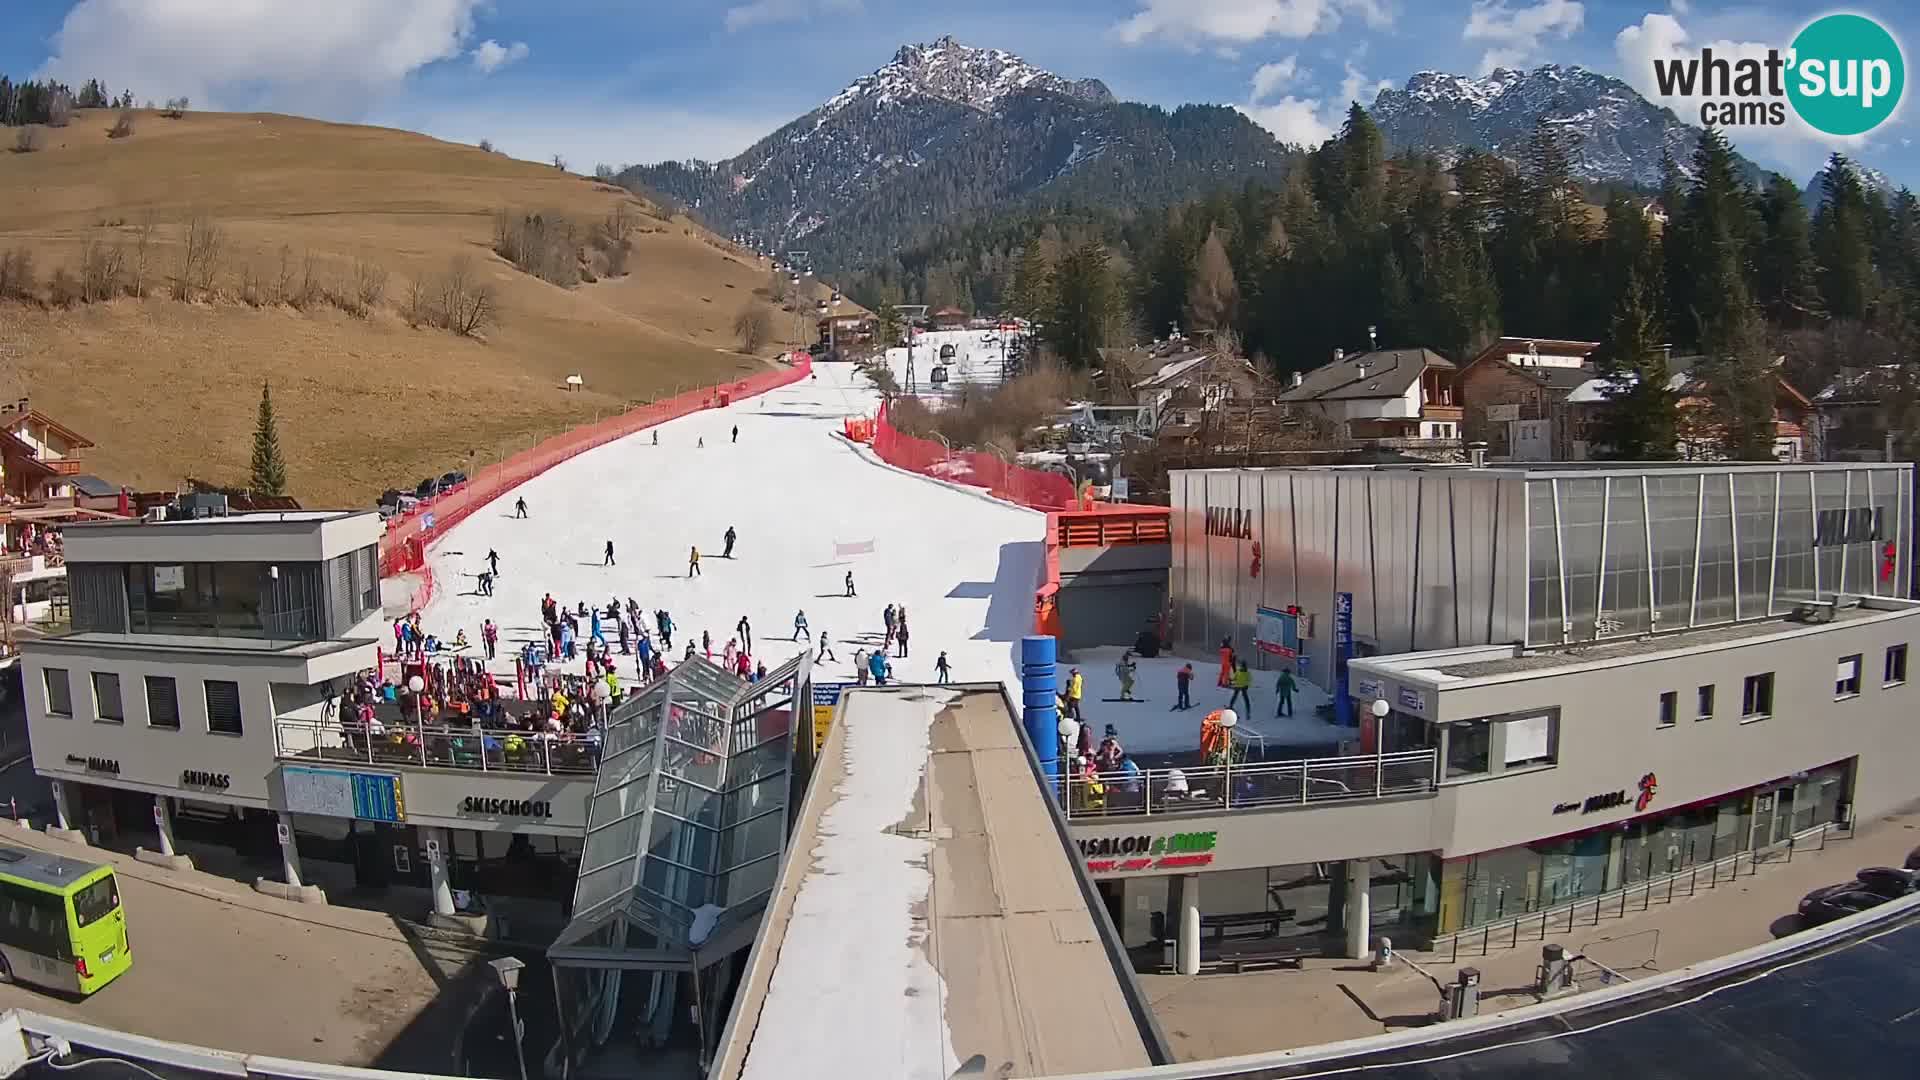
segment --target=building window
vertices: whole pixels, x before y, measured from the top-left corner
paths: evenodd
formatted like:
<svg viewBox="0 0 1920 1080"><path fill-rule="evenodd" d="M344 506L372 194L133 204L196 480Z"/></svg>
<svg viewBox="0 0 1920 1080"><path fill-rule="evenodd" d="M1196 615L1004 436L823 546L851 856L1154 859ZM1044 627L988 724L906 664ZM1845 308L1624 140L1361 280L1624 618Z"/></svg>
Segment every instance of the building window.
<svg viewBox="0 0 1920 1080"><path fill-rule="evenodd" d="M124 722L124 710L121 696L119 676L115 673L105 672L93 672L91 676L95 702L95 714L98 720L120 722Z"/></svg>
<svg viewBox="0 0 1920 1080"><path fill-rule="evenodd" d="M72 710L69 677L67 669L47 668L43 670L46 692L46 710L49 715L72 716Z"/></svg>
<svg viewBox="0 0 1920 1080"><path fill-rule="evenodd" d="M1770 672L1746 677L1744 682L1742 712L1743 722L1768 718L1771 714L1774 674Z"/></svg>
<svg viewBox="0 0 1920 1080"><path fill-rule="evenodd" d="M151 727L178 730L180 726L175 681L172 677L160 676L145 676L144 682L148 708L148 722Z"/></svg>
<svg viewBox="0 0 1920 1080"><path fill-rule="evenodd" d="M1861 685L1862 655L1857 654L1840 658L1837 665L1835 693L1836 699L1855 696L1860 693Z"/></svg>
<svg viewBox="0 0 1920 1080"><path fill-rule="evenodd" d="M1697 693L1697 707L1696 720L1702 721L1711 719L1714 713L1715 699L1715 688L1713 684L1699 686Z"/></svg>
<svg viewBox="0 0 1920 1080"><path fill-rule="evenodd" d="M241 735L243 731L239 688L237 682L218 680L205 680L204 687L209 731L222 734Z"/></svg>
<svg viewBox="0 0 1920 1080"><path fill-rule="evenodd" d="M1890 686L1906 682L1907 658L1908 646L1904 643L1888 647L1885 653L1883 685Z"/></svg>
<svg viewBox="0 0 1920 1080"><path fill-rule="evenodd" d="M1677 722L1677 692L1670 692L1661 693L1659 697L1658 728L1672 728Z"/></svg>
<svg viewBox="0 0 1920 1080"><path fill-rule="evenodd" d="M1534 716L1523 716L1500 723L1504 741L1502 759L1507 770L1557 763L1557 737L1558 713L1553 709Z"/></svg>
<svg viewBox="0 0 1920 1080"><path fill-rule="evenodd" d="M1483 722L1450 725L1447 730L1446 778L1453 778L1486 774L1489 768L1491 726Z"/></svg>

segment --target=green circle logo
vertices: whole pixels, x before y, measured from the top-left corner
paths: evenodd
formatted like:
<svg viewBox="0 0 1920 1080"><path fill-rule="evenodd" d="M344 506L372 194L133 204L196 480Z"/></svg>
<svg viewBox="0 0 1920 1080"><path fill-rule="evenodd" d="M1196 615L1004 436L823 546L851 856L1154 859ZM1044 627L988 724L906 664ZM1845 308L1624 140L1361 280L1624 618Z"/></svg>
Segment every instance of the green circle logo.
<svg viewBox="0 0 1920 1080"><path fill-rule="evenodd" d="M1834 14L1821 17L1804 28L1793 41L1787 92L1794 109L1811 127L1830 135L1851 136L1868 132L1891 116L1904 90L1904 61L1898 44L1887 30L1869 18L1853 14Z"/></svg>

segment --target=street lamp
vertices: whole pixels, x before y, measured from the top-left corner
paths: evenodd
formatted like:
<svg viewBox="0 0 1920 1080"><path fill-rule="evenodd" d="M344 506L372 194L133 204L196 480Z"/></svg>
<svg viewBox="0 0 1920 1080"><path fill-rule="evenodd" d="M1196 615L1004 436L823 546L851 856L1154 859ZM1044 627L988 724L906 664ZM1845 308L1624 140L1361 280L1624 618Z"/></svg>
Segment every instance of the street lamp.
<svg viewBox="0 0 1920 1080"><path fill-rule="evenodd" d="M1062 790L1067 810L1071 813L1072 805L1071 791L1072 773L1070 761L1077 742L1080 724L1068 716L1063 715L1058 722L1057 730L1062 742L1061 767Z"/></svg>
<svg viewBox="0 0 1920 1080"><path fill-rule="evenodd" d="M408 679L407 686L414 696L416 704L416 721L418 726L424 729L424 711L423 692L425 688L425 682L419 674L415 674Z"/></svg>
<svg viewBox="0 0 1920 1080"><path fill-rule="evenodd" d="M523 1048L523 1026L517 1014L517 989L525 963L516 957L508 956L490 960L489 964L507 994L520 1080L528 1080Z"/></svg>
<svg viewBox="0 0 1920 1080"><path fill-rule="evenodd" d="M1234 758L1233 737L1238 721L1237 713L1231 708L1222 711L1219 722L1224 732L1224 764L1222 789L1223 807L1231 808L1231 769Z"/></svg>

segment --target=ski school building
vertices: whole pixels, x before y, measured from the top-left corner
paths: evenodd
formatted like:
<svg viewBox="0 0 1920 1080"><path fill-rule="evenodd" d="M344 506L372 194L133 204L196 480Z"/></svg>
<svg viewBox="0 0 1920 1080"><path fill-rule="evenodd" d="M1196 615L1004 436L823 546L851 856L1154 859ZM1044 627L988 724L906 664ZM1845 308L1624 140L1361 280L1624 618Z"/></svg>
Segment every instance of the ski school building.
<svg viewBox="0 0 1920 1080"><path fill-rule="evenodd" d="M1920 692L1910 680L1909 654L1920 632L1912 579L1912 465L1639 464L1589 467L1558 463L1537 467L1400 466L1180 471L1173 473L1170 635L1185 655L1209 655L1225 641L1267 673L1285 665L1329 693L1328 720L1352 732L1339 757L1309 762L1245 762L1227 775L1185 776L1177 786L1150 770L1143 789L1070 810L1074 836L1130 945L1161 936L1150 914L1263 919L1308 933L1343 932L1354 950L1374 931L1429 941L1538 914L1889 812L1915 797L1911 763L1920 759Z"/></svg>

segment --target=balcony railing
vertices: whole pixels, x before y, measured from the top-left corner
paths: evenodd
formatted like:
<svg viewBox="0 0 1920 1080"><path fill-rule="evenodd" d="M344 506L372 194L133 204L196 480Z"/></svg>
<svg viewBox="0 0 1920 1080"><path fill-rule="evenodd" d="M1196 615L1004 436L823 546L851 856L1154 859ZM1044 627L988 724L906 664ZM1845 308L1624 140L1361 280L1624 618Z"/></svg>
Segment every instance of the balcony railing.
<svg viewBox="0 0 1920 1080"><path fill-rule="evenodd" d="M1232 810L1341 801L1433 792L1437 787L1437 751L1422 750L1376 755L1106 773L1067 780L1067 814L1074 820L1182 812Z"/></svg>
<svg viewBox="0 0 1920 1080"><path fill-rule="evenodd" d="M429 723L425 725L380 725L371 735L350 724L281 719L275 723L277 757L302 762L338 762L403 768L408 767L587 776L594 775L599 759L599 741L595 735L537 733L514 729L481 729Z"/></svg>

